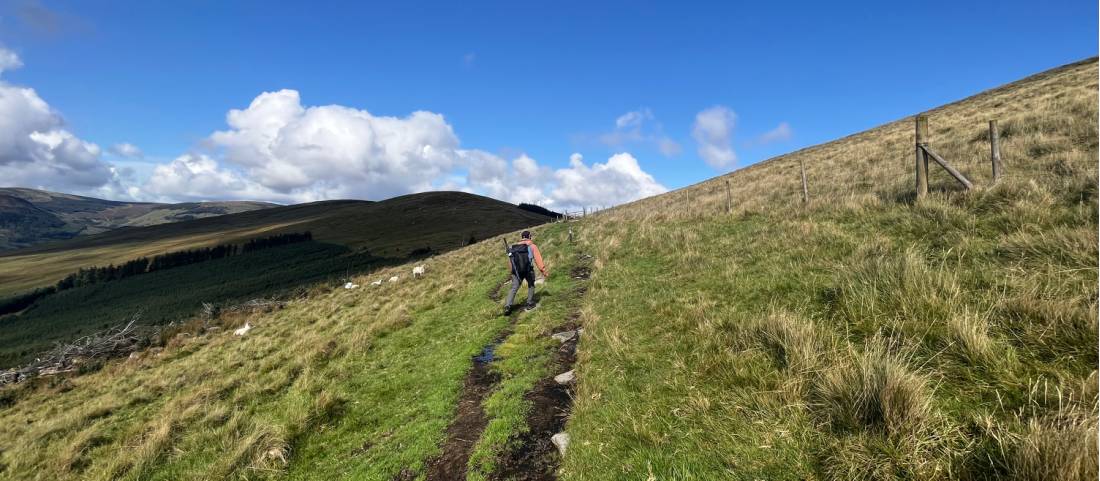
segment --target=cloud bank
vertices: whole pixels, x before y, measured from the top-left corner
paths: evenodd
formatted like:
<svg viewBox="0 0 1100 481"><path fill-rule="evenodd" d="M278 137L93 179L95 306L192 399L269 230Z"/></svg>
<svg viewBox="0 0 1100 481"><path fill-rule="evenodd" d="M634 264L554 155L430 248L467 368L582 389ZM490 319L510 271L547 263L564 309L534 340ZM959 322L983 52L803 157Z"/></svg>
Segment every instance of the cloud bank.
<svg viewBox="0 0 1100 481"><path fill-rule="evenodd" d="M341 198L382 199L409 193L446 189L478 193L511 202L532 202L558 209L614 205L667 191L627 152L616 153L604 163L586 164L578 153L571 156L568 167L553 169L524 154L510 160L483 150L463 148L453 128L441 114L419 110L400 117L375 115L366 110L342 105L305 106L298 91L287 89L259 94L245 108L228 110L225 129L210 133L194 150L152 165L138 146L126 142L111 145L108 158L123 163L143 162L149 177L138 182L130 178L131 168L121 169L104 158L105 152L96 144L80 139L65 128L64 120L33 89L0 82L0 175L5 185L33 187L119 199L170 201L192 201L234 199L294 203ZM0 73L23 66L15 53L0 47ZM618 120L624 129L640 128L648 113L640 111Z"/></svg>
<svg viewBox="0 0 1100 481"><path fill-rule="evenodd" d="M420 110L403 117L376 116L365 110L336 105L305 107L297 90L282 90L259 94L246 109L231 109L225 118L229 129L212 133L206 141L216 155L189 153L155 169L142 191L158 199L248 198L290 203L339 198L386 198L407 193L446 189L479 193L510 202L529 202L565 209L589 205L612 205L667 191L628 152L614 155L604 164L586 165L579 155L574 155L568 168L553 170L524 154L510 160L482 150L462 148L452 126L439 114Z"/></svg>

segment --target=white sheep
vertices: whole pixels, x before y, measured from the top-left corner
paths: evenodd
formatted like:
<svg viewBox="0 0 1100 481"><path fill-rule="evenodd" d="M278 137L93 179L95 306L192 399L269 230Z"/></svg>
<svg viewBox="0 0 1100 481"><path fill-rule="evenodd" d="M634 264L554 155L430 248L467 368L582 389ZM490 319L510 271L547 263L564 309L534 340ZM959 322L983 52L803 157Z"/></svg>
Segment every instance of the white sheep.
<svg viewBox="0 0 1100 481"><path fill-rule="evenodd" d="M347 282L344 286L345 289L354 289L359 287L359 285L352 282Z"/></svg>
<svg viewBox="0 0 1100 481"><path fill-rule="evenodd" d="M399 278L399 276L393 276L387 281L391 283L398 282Z"/></svg>
<svg viewBox="0 0 1100 481"><path fill-rule="evenodd" d="M247 322L246 323L243 327L239 328L234 331L234 335L239 336L243 336L249 332L252 328L251 324Z"/></svg>
<svg viewBox="0 0 1100 481"><path fill-rule="evenodd" d="M371 283L372 286L379 286L383 283L384 279L380 279Z"/></svg>
<svg viewBox="0 0 1100 481"><path fill-rule="evenodd" d="M416 278L422 277L425 273L426 266L424 265L418 265L413 268L412 273L413 277Z"/></svg>

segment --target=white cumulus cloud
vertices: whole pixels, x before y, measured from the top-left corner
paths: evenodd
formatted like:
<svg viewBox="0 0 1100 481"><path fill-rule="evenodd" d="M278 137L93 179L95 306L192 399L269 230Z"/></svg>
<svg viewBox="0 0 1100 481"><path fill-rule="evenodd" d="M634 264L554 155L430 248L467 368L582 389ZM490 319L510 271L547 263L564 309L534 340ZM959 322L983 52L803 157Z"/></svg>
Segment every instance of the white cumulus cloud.
<svg viewBox="0 0 1100 481"><path fill-rule="evenodd" d="M277 197L302 201L333 198L380 198L432 189L434 181L453 169L458 156L458 139L441 114L419 111L404 117L376 116L366 111L338 105L304 107L296 90L261 93L246 109L229 111L226 118L229 129L212 133L208 144L223 153L224 164ZM204 170L196 175L216 175L214 171ZM227 170L219 166L218 172Z"/></svg>
<svg viewBox="0 0 1100 481"><path fill-rule="evenodd" d="M233 200L249 200L260 199L278 202L293 202L301 200L292 196L278 193L247 178L237 171L221 167L215 159L203 154L188 153L180 156L165 164L157 165L140 191L146 198L169 202L186 201Z"/></svg>
<svg viewBox="0 0 1100 481"><path fill-rule="evenodd" d="M295 89L261 93L245 108L228 110L225 129L213 132L191 151L158 165L145 160L143 151L131 142L118 143L107 149L115 163L105 162L102 148L67 131L63 118L30 88L0 82L0 178L5 185L41 188L112 198L170 201L245 199L292 203L341 198L381 199L422 191L448 189L478 193L512 202L533 202L560 209L588 206L608 206L667 191L628 153L615 154L604 163L587 164L575 153L567 167L554 169L525 154L508 160L483 150L463 148L451 125L438 112L416 111L402 117L376 115L362 109L338 105L306 106ZM640 109L617 120L617 129L639 129L652 122L652 114ZM0 47L0 72L23 65L19 56ZM670 139L656 138L663 153L678 149Z"/></svg>
<svg viewBox="0 0 1100 481"><path fill-rule="evenodd" d="M612 205L667 191L641 168L635 158L628 153L614 155L606 164L585 165L577 155L568 168L555 170L524 154L509 160L481 150L461 148L457 135L441 114L419 110L403 117L376 116L364 110L336 105L303 107L298 91L282 90L258 95L247 108L230 110L226 117L229 129L213 133L206 141L214 154L187 154L155 169L143 190L158 199L248 198L281 202L299 202L338 198L380 199L413 192L448 189L479 193L510 202L529 202L552 206Z"/></svg>
<svg viewBox="0 0 1100 481"><path fill-rule="evenodd" d="M466 153L469 164L468 185L476 192L482 192L493 197L515 203L526 202L563 210L578 209L585 206L611 206L666 192L667 189L641 168L636 158L628 153L619 153L610 157L606 163L585 164L582 156L576 153L570 156L569 167L554 169L541 165L527 155L521 155L509 163L500 157L480 151Z"/></svg>
<svg viewBox="0 0 1100 481"><path fill-rule="evenodd" d="M557 185L550 193L554 205L573 206L610 206L666 192L667 188L660 184L640 167L637 160L630 153L618 153L609 158L605 164L595 163L591 166L584 164L581 154L573 154L570 159L570 168L556 170L554 174Z"/></svg>
<svg viewBox="0 0 1100 481"><path fill-rule="evenodd" d="M114 167L101 159L101 149L96 144L80 139L64 128L64 120L31 88L14 85L0 80L0 180L4 185L21 186L84 193L91 193L124 196L126 191L120 187L118 173ZM23 61L13 52L0 47L0 72L20 67Z"/></svg>
<svg viewBox="0 0 1100 481"><path fill-rule="evenodd" d="M692 137L696 140L700 157L711 166L718 169L731 169L738 158L732 146L733 131L736 123L736 114L726 106L714 106L699 112L696 116L692 129Z"/></svg>

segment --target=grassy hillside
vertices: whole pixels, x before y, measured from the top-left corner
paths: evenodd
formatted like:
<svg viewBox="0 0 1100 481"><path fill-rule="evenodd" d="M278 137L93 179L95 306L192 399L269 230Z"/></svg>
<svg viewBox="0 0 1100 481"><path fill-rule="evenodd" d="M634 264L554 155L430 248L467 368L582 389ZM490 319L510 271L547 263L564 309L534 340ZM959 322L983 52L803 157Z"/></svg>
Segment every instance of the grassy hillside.
<svg viewBox="0 0 1100 481"><path fill-rule="evenodd" d="M478 239L547 221L547 217L523 210L511 204L475 195L456 192L431 192L402 196L379 202L359 201L329 201L278 207L241 213L138 228L121 229L75 239L63 243L46 245L0 254L0 296L50 284L81 267L123 262L134 258L282 233L312 231L315 240L345 246L357 250L366 249L378 257L403 258L415 249L427 247L440 251L465 245L471 237Z"/></svg>
<svg viewBox="0 0 1100 481"><path fill-rule="evenodd" d="M243 339L224 332L179 336L166 347L76 378L46 380L0 391L0 479L565 479L1097 479L1097 63L1092 60L1053 71L931 111L932 147L975 180L977 191L960 193L941 171L933 174L933 195L914 202L911 118L785 156L695 186L606 211L578 223L542 225L535 234L552 270L536 311L501 317L497 300L505 267L499 240L491 239L435 257L425 279L373 287L367 281L392 274L407 276L409 265L389 268L358 281L364 288L352 290L317 288L278 311L223 317L226 328L249 322L257 327ZM571 396L547 396L552 377L568 368L570 353L548 334L582 324ZM1000 119L1007 177L990 186L984 130L989 118ZM564 458L554 453L540 419L565 417L572 440ZM812 202L801 205L798 161L807 165ZM476 355L489 346L496 355L479 381ZM441 474L437 466L456 452L462 468ZM734 212L726 212L725 180L733 187Z"/></svg>
<svg viewBox="0 0 1100 481"><path fill-rule="evenodd" d="M255 210L276 206L270 203L242 201L183 203L173 204L113 201L25 188L0 188L0 251L26 247L98 233L122 227L145 226ZM13 201L22 201L15 206Z"/></svg>
<svg viewBox="0 0 1100 481"><path fill-rule="evenodd" d="M206 303L218 306L264 297L287 297L297 288L326 280L333 285L350 274L360 274L397 261L375 257L365 252L354 252L344 246L314 242L305 242L149 273L123 279L64 290L41 299L19 315L0 316L0 368L15 366L30 360L56 343L115 326L137 315L140 323L146 325L161 325L191 317Z"/></svg>
<svg viewBox="0 0 1100 481"><path fill-rule="evenodd" d="M687 479L1097 479L1097 65L1094 59L1046 73L930 112L933 147L979 185L977 191L963 194L942 170L933 169L933 195L914 203L912 118L772 160L689 188L608 211L590 222L584 236L596 258L596 270L586 302L588 336L580 347L581 382L569 431L596 449L579 449L564 459L564 479L658 478ZM999 119L1007 177L991 187L986 132L988 119ZM806 163L812 202L802 206L798 162ZM726 215L726 180L732 185L733 212Z"/></svg>
<svg viewBox="0 0 1100 481"><path fill-rule="evenodd" d="M192 248L207 244L240 242L262 235L311 229L318 241L254 252L62 291L39 299L22 313L0 317L0 369L26 362L55 344L121 323L138 313L142 325L160 325L190 317L199 311L204 302L217 305L291 293L299 288L323 281L333 283L348 276L359 275L386 265L405 262L417 249L437 253L478 238L545 222L548 218L499 201L462 193L432 193L407 196L381 202L341 201L294 206L146 228L120 230L5 257L0 272L6 271L15 284L34 285L51 284L80 267L118 263L139 257Z"/></svg>

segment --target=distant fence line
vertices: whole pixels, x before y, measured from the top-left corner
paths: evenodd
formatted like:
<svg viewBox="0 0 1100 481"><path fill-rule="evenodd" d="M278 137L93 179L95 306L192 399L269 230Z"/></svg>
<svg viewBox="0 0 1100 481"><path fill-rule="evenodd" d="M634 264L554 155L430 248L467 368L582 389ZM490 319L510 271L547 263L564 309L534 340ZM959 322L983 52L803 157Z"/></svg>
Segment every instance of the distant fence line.
<svg viewBox="0 0 1100 481"><path fill-rule="evenodd" d="M586 206L581 208L580 210L572 211L567 210L560 213L556 220L560 222L565 221L580 219L607 209L605 206L589 207Z"/></svg>
<svg viewBox="0 0 1100 481"><path fill-rule="evenodd" d="M974 188L973 182L964 175L930 147L928 121L928 117L925 113L914 116L915 124L915 181L916 199L920 200L928 194L929 160L934 161L964 187L968 191ZM988 120L988 137L990 144L990 163L992 171L992 183L996 184L1002 177L1004 173L1004 166L1001 156L998 123L996 119ZM800 156L798 160L801 185L801 200L803 204L808 204L810 199L809 184L804 158ZM726 201L724 207L725 213L732 213L734 201L729 178L725 178L724 184Z"/></svg>

